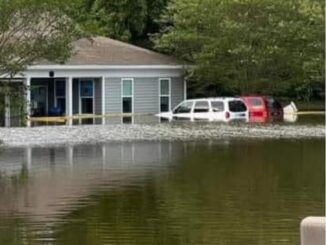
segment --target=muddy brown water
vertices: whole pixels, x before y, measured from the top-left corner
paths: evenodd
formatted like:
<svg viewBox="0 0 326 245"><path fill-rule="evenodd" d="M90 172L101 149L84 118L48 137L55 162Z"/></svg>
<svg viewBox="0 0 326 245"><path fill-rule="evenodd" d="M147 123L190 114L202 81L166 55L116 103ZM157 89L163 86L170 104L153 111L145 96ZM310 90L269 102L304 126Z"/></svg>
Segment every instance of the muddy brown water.
<svg viewBox="0 0 326 245"><path fill-rule="evenodd" d="M227 139L178 142L179 141L127 142L45 148L0 148L0 244L299 244L299 230L300 220L307 216L317 216L324 215L325 186L324 181L324 139L297 139ZM322 123L322 121L314 120L306 123Z"/></svg>

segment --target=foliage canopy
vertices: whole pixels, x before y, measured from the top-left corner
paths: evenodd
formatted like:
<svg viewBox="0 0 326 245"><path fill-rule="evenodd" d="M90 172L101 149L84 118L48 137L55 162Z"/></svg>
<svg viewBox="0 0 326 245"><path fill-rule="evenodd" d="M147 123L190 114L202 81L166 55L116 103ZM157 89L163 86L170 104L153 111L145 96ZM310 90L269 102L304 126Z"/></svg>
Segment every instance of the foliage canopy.
<svg viewBox="0 0 326 245"><path fill-rule="evenodd" d="M168 6L160 21L162 26L162 33L156 36L155 43L158 50L180 57L195 64L192 76L193 85L199 94L207 94L210 90L214 96L222 92L231 94L264 93L282 96L291 96L309 100L318 91L323 90L324 78L324 28L323 15L324 3L320 0L222 0L218 1L204 0L174 0Z"/></svg>
<svg viewBox="0 0 326 245"><path fill-rule="evenodd" d="M70 44L74 39L78 32L70 18L66 15L64 10L67 6L63 0L0 0L0 75L5 75L12 77L16 74L25 70L26 66L30 65L37 61L44 59L51 61L62 62L69 57L71 49Z"/></svg>
<svg viewBox="0 0 326 245"><path fill-rule="evenodd" d="M159 26L156 21L164 10L166 5L169 0L87 0L74 0L75 5L71 12L71 16L81 25L83 29L89 33L106 36L116 39L136 44L141 46L150 47L152 46L148 36L152 33L159 32Z"/></svg>

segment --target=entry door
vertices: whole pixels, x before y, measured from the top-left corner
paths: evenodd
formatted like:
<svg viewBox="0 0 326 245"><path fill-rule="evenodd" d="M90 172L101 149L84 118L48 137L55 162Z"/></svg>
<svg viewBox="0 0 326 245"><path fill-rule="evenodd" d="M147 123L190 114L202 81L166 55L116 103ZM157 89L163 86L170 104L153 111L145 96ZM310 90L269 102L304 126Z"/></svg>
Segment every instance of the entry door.
<svg viewBox="0 0 326 245"><path fill-rule="evenodd" d="M47 86L32 86L31 89L31 105L32 115L35 116L43 116L47 115L48 111L47 110Z"/></svg>
<svg viewBox="0 0 326 245"><path fill-rule="evenodd" d="M94 81L91 79L80 80L80 103L80 113L83 114L94 114Z"/></svg>

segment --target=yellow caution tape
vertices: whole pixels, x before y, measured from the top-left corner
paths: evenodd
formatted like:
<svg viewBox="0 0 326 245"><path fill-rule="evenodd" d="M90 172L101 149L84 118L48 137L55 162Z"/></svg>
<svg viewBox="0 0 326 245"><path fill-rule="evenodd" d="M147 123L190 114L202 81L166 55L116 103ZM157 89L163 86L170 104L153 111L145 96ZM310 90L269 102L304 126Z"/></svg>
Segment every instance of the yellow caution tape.
<svg viewBox="0 0 326 245"><path fill-rule="evenodd" d="M325 111L299 111L301 112L287 113L283 113L286 115L325 115Z"/></svg>

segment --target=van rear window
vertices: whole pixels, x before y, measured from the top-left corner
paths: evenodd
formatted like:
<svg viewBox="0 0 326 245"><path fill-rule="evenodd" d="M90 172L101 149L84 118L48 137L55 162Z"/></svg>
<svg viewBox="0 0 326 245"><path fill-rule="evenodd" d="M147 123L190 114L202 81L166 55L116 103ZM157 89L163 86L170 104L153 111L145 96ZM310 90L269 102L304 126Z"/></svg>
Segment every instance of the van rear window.
<svg viewBox="0 0 326 245"><path fill-rule="evenodd" d="M245 105L242 101L238 100L233 100L235 101L229 101L229 110L232 112L245 112L247 109Z"/></svg>
<svg viewBox="0 0 326 245"><path fill-rule="evenodd" d="M259 107L257 106L263 106L263 102L262 99L256 98L249 98L248 100L250 105L255 107L255 106Z"/></svg>

